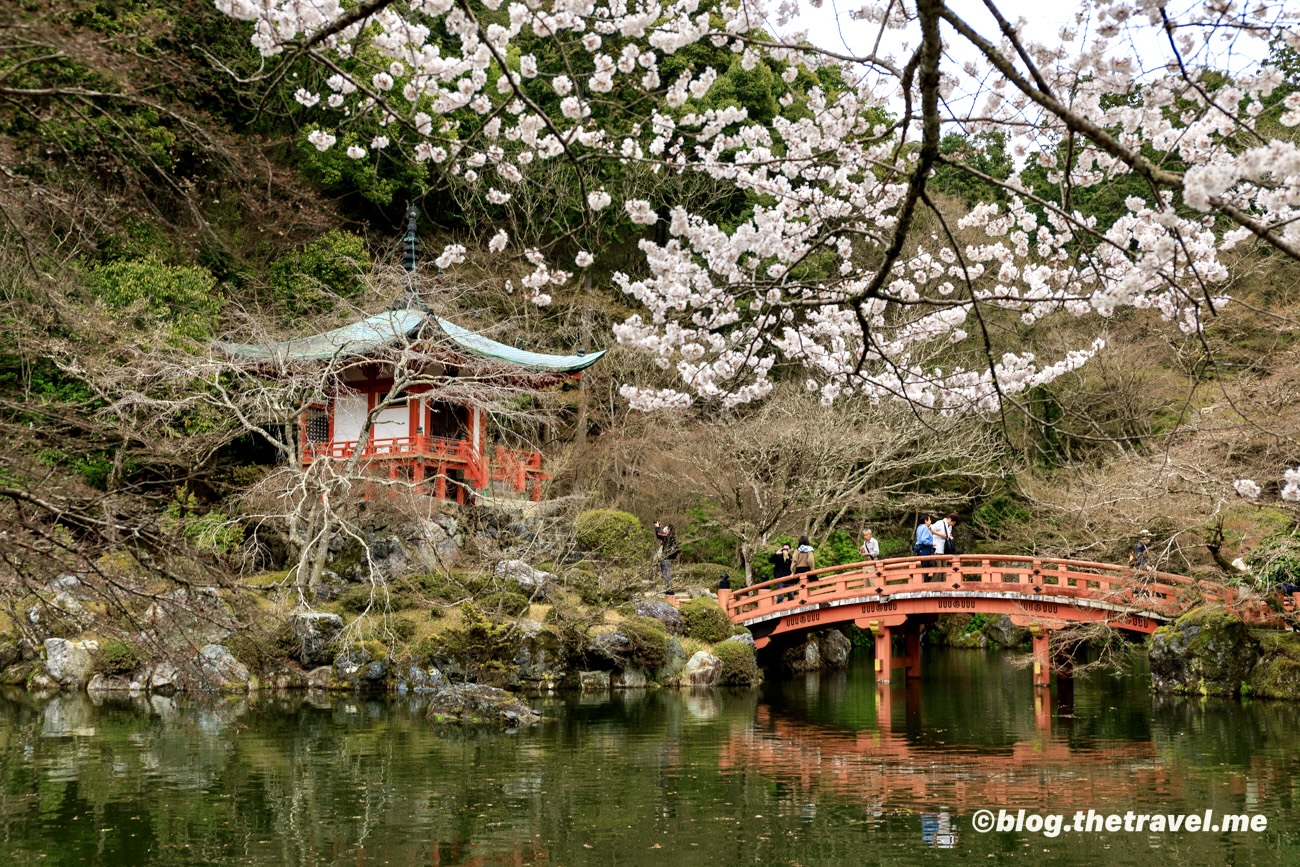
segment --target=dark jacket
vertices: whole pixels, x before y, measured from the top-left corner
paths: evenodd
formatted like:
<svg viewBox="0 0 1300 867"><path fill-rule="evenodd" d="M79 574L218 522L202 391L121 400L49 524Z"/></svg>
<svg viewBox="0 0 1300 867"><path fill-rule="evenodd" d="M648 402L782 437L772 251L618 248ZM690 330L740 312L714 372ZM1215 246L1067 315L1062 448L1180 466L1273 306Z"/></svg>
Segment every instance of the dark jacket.
<svg viewBox="0 0 1300 867"><path fill-rule="evenodd" d="M791 557L778 551L772 554L769 559L773 566L773 579L778 579L787 577L792 574Z"/></svg>

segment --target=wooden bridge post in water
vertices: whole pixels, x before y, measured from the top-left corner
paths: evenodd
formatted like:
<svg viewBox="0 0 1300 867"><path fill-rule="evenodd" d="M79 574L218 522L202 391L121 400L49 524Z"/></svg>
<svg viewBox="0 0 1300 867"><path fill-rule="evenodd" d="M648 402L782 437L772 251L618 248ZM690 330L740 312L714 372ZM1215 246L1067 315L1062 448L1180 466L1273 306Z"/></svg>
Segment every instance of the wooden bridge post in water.
<svg viewBox="0 0 1300 867"><path fill-rule="evenodd" d="M1029 627L1032 636L1033 656L1033 682L1036 687L1050 685L1051 671L1051 664L1049 630L1036 624Z"/></svg>
<svg viewBox="0 0 1300 867"><path fill-rule="evenodd" d="M921 625L917 622L909 622L906 627L905 636L905 649L907 660L905 677L909 680L921 678Z"/></svg>
<svg viewBox="0 0 1300 867"><path fill-rule="evenodd" d="M893 657L892 650L892 629L873 620L869 625L875 639L875 659L874 664L877 684L890 684Z"/></svg>

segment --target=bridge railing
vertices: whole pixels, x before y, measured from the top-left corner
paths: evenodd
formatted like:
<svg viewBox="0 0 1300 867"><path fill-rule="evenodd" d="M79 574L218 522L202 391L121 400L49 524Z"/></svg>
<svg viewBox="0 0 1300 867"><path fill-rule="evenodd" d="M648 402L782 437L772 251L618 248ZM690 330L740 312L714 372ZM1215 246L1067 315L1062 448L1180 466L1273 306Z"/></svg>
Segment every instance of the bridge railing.
<svg viewBox="0 0 1300 867"><path fill-rule="evenodd" d="M929 555L885 559L833 566L732 590L726 606L728 615L737 622L780 611L815 604L863 598L886 599L890 594L931 592L946 595L970 592L1022 595L1028 598L1046 596L1105 601L1169 617L1178 614L1201 601L1231 601L1232 592L1219 585L1165 572L1086 561L1007 555Z"/></svg>

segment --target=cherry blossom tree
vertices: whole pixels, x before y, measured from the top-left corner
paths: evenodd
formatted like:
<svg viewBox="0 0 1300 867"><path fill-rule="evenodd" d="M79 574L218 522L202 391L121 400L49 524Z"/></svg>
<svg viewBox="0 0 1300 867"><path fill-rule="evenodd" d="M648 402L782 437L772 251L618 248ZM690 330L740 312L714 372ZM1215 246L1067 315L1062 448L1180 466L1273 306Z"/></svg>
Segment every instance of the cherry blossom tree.
<svg viewBox="0 0 1300 867"><path fill-rule="evenodd" d="M524 246L501 230L489 245L494 253L524 255L532 268L522 288L540 306L578 271L599 266L599 227L639 232L643 263L613 273L613 282L640 307L614 330L619 341L644 349L677 379L671 387L624 386L622 394L637 409L676 407L703 400L729 408L765 397L783 372L794 368L824 403L848 394L874 401L898 398L934 411L997 414L1028 390L1078 368L1105 348L1100 338L1042 358L1024 331L1047 318L1105 319L1128 309L1149 310L1183 334L1197 335L1227 302L1228 251L1250 243L1300 259L1299 83L1287 59L1300 45L1300 7L1284 2L1094 0L1049 42L1034 41L991 0L958 6L946 0L867 0L851 14L861 35L853 50L831 51L782 32L799 5L725 0L411 0L363 0L215 0L218 9L252 23L251 41L267 59L268 82L305 57L320 71L319 85L301 87L295 98L322 114L306 137L321 152L343 147L351 160L399 147L491 206L503 208L546 167L561 165L581 222L550 247ZM1008 171L991 174L943 140L950 135L997 135L1012 153ZM932 181L945 171L986 185L991 194L965 211L947 206ZM1102 216L1081 204L1101 190L1126 191L1119 211ZM763 76L776 104L769 113L745 88ZM1300 500L1300 471L1290 472L1282 497ZM704 199L681 192L692 177L712 190ZM735 192L728 208L718 208L718 188Z"/></svg>

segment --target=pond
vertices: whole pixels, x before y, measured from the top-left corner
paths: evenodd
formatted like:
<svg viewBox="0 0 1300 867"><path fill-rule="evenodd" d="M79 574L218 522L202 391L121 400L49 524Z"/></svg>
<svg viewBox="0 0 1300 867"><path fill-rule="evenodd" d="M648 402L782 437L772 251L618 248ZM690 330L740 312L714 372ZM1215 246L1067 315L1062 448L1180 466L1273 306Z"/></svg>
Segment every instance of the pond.
<svg viewBox="0 0 1300 867"><path fill-rule="evenodd" d="M976 863L1299 864L1300 705L1155 697L1144 677L1068 681L1037 695L1009 653L927 649L922 681L877 689L869 656L842 672L769 681L761 690L690 692L666 690L537 698L547 723L511 733L433 729L418 697L375 700L308 694L210 700L134 697L94 702L83 696L34 697L15 692L0 698L0 861L7 864L130 865L406 865L763 865L920 864L961 858ZM1130 830L1104 830L1108 816L1130 814ZM1064 830L1080 810L1086 825L1092 809L1092 829ZM1243 816L1245 830L1216 827L1228 816ZM1186 830L1189 815L1217 830Z"/></svg>

